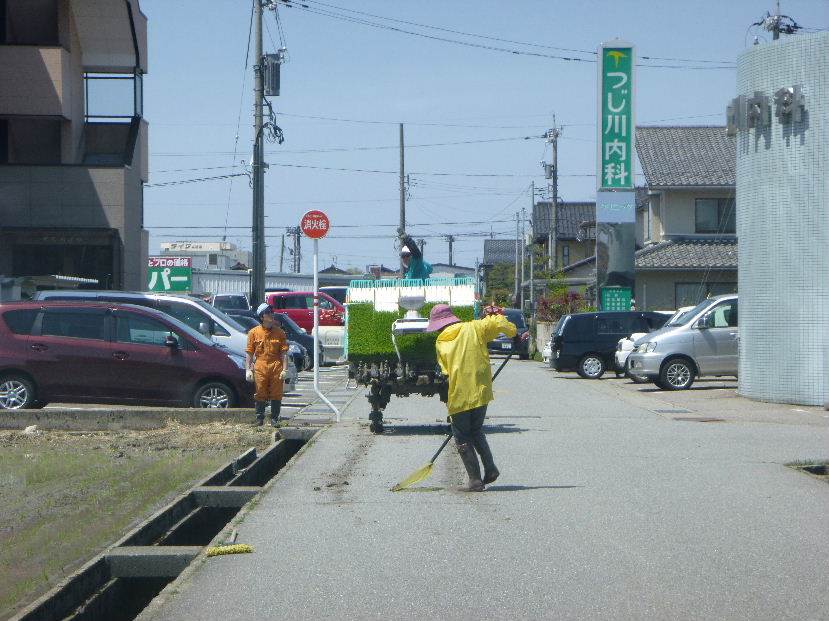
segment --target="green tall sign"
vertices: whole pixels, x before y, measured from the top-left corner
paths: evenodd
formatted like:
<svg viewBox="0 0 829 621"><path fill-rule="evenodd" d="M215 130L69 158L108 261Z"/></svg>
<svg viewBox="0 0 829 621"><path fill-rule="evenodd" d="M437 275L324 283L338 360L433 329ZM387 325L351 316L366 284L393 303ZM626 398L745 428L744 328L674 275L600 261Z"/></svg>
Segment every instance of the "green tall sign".
<svg viewBox="0 0 829 621"><path fill-rule="evenodd" d="M617 40L602 44L598 49L597 161L596 180L597 193L596 212L596 267L598 299L601 310L629 310L634 286L634 259L636 234L634 180L635 117L634 112L635 84L635 50L632 44Z"/></svg>
<svg viewBox="0 0 829 621"><path fill-rule="evenodd" d="M597 189L630 189L634 188L633 153L634 144L633 140L634 124L633 106L634 86L634 50L633 45L617 41L601 45L599 49L599 106L600 118L597 125L599 133L599 144L597 182Z"/></svg>

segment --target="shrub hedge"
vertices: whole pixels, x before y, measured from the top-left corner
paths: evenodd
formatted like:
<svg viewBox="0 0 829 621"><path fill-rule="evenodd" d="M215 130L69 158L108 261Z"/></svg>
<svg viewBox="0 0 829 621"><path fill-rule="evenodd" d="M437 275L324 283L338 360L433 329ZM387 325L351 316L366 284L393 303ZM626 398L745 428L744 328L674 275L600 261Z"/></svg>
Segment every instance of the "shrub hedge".
<svg viewBox="0 0 829 621"><path fill-rule="evenodd" d="M348 359L350 363L377 363L385 361L392 363L397 362L397 356L392 339L392 326L395 320L402 318L405 314L404 309L394 312L376 311L371 303L353 303L348 305ZM437 334L410 334L397 337L397 343L404 362L431 365L436 364L435 342ZM474 308L470 307L453 307L452 312L463 321L473 320ZM426 318L435 304L426 304L418 313Z"/></svg>

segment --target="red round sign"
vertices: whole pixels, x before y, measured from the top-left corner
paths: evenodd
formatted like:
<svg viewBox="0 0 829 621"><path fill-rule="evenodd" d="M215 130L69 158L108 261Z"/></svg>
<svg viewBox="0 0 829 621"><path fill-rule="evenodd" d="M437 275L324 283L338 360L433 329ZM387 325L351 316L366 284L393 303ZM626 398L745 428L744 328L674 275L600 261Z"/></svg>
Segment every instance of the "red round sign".
<svg viewBox="0 0 829 621"><path fill-rule="evenodd" d="M302 218L300 227L305 235L313 239L321 239L329 232L330 226L330 222L326 214L318 210L312 210L305 213Z"/></svg>

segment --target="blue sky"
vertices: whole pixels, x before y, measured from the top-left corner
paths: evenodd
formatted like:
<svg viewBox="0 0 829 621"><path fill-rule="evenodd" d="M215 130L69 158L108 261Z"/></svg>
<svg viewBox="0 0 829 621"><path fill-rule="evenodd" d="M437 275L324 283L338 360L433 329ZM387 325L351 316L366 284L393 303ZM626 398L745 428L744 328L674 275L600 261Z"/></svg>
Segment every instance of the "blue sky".
<svg viewBox="0 0 829 621"><path fill-rule="evenodd" d="M516 2L477 1L307 0L307 9L280 7L283 42L273 12L266 12L265 51L286 45L291 61L283 66L281 95L271 99L286 142L267 145L266 216L269 270L278 268L281 233L309 209L323 209L332 219L332 234L320 244L321 263L343 267L396 262L394 234L398 216L398 122L406 123L406 169L410 173L409 228L414 236L492 232L499 237L515 236L514 211L530 207L529 184L546 185L539 162L550 154L541 136L555 118L564 129L559 143L560 197L565 200L594 199L596 64L501 52L418 37L318 14L328 12L439 37L553 56L590 58L589 54L551 49L594 50L600 42L618 37L636 43L638 56L733 62L758 31L748 27L773 6L771 0L746 0L677 2L520 0ZM149 72L145 79L145 114L150 124L150 184L238 173L242 159L249 162L252 142L252 69L244 70L251 2L247 0L142 0L141 7L149 21ZM161 241L226 239L249 248L249 230L250 222L251 192L245 177L145 188L145 224L151 233L150 252L155 254ZM734 92L735 70L640 67L637 74L636 116L638 124L723 124L725 104ZM829 0L783 0L781 10L809 28L829 27ZM483 255L481 237L459 237L455 244L455 263L471 266ZM523 43L509 43L388 21L344 9ZM447 243L438 237L426 238L426 256L433 262L447 261ZM708 66L712 63L663 60L641 61L652 64ZM303 268L310 269L310 243L304 241Z"/></svg>

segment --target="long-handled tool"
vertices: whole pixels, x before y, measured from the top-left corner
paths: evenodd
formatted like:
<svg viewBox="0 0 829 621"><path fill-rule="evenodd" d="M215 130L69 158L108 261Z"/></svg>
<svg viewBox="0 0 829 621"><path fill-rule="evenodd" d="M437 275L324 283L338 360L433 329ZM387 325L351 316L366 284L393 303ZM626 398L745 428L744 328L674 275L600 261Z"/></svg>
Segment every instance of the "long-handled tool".
<svg viewBox="0 0 829 621"><path fill-rule="evenodd" d="M394 492L401 491L411 486L424 480L430 476L432 472L434 463L440 454L448 444L452 437L451 430L447 437L446 437L440 447L427 464L415 471L406 478L390 489ZM512 351L504 360L493 375L492 379L495 380L507 363L513 357Z"/></svg>

